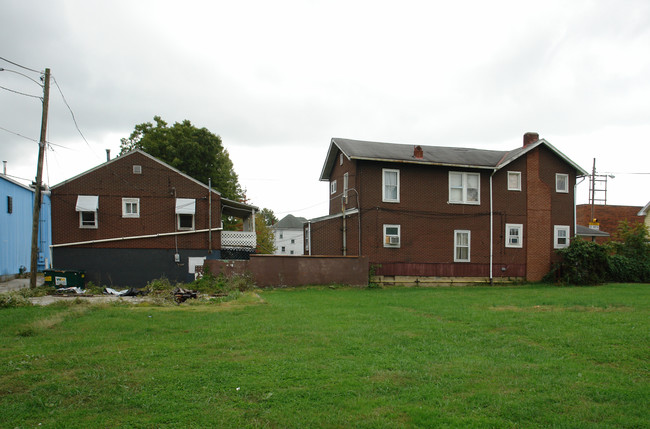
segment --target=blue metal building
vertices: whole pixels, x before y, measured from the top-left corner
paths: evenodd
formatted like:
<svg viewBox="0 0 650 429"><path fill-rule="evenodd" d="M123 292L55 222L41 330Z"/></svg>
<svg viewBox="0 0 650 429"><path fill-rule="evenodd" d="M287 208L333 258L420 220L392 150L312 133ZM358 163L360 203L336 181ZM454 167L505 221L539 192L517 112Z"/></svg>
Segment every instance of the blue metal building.
<svg viewBox="0 0 650 429"><path fill-rule="evenodd" d="M10 178L4 174L0 174L0 279L5 279L30 269L32 224L33 216L34 190ZM39 224L39 234L38 241L39 245L38 266L39 271L49 268L49 247L52 243L51 220L51 205L49 193L44 191L42 201Z"/></svg>

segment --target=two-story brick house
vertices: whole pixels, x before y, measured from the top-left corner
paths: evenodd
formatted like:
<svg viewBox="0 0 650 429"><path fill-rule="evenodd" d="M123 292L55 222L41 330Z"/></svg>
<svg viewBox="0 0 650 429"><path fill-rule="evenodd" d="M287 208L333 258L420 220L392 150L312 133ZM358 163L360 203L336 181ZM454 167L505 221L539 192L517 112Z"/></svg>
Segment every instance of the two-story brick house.
<svg viewBox="0 0 650 429"><path fill-rule="evenodd" d="M186 282L193 279L195 266L200 265L205 258L216 259L231 257L239 252L252 253L256 245L254 218L256 207L225 199L215 190L142 151L135 150L100 165L51 188L53 245L52 262L55 269L76 269L86 271L87 279L101 285L144 286L148 281L165 276L172 281ZM225 215L243 219L244 231L222 231L222 219Z"/></svg>
<svg viewBox="0 0 650 429"><path fill-rule="evenodd" d="M319 179L330 183L330 207L328 216L310 220L304 227L306 253L313 255L365 255L386 280L400 276L412 279L441 277L490 280L501 277L539 280L549 271L555 249L567 246L575 231L575 177L588 173L535 133L526 133L523 147L510 151L500 151L370 142L333 138Z"/></svg>

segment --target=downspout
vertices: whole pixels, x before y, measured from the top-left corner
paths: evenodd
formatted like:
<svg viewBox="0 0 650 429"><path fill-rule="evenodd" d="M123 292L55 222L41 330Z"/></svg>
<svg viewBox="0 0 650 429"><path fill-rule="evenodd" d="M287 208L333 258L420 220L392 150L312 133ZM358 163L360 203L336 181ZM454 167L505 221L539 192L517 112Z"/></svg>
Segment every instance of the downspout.
<svg viewBox="0 0 650 429"><path fill-rule="evenodd" d="M494 228L493 219L494 215L493 208L493 177L497 170L498 169L494 169L494 170L490 176L489 181L490 205L490 245L489 268L489 273L490 285L494 284L493 283L493 246Z"/></svg>
<svg viewBox="0 0 650 429"><path fill-rule="evenodd" d="M343 256L347 256L347 228L346 221L345 204L342 196L341 200L342 214L342 250Z"/></svg>
<svg viewBox="0 0 650 429"><path fill-rule="evenodd" d="M309 220L308 223L308 255L311 256L312 254L312 247L311 228L311 220Z"/></svg>
<svg viewBox="0 0 650 429"><path fill-rule="evenodd" d="M212 201L211 194L212 196L211 189L211 178L209 178L208 183L209 199L208 197L209 203L209 226L209 231L208 235L209 239L209 246L208 251L211 255L212 251L212 223L211 225L212 217Z"/></svg>

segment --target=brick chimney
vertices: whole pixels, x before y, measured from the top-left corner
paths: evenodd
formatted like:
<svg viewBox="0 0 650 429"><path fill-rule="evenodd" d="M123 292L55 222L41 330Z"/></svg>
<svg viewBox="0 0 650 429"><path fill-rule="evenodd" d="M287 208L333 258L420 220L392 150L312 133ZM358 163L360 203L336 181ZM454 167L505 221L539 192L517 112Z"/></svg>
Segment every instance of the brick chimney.
<svg viewBox="0 0 650 429"><path fill-rule="evenodd" d="M523 139L523 147L525 147L529 145L530 144L534 143L539 140L539 134L534 132L528 132L524 134Z"/></svg>
<svg viewBox="0 0 650 429"><path fill-rule="evenodd" d="M423 149L419 145L414 147L414 158L419 159L423 159Z"/></svg>

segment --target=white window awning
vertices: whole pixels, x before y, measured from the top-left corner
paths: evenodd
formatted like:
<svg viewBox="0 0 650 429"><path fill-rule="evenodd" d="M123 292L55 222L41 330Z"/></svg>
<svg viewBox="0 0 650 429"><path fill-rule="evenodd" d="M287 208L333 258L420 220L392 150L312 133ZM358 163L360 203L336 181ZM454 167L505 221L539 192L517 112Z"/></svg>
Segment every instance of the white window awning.
<svg viewBox="0 0 650 429"><path fill-rule="evenodd" d="M177 198L176 201L176 214L188 214L195 215L195 199Z"/></svg>
<svg viewBox="0 0 650 429"><path fill-rule="evenodd" d="M77 199L76 206L76 211L81 212L96 212L98 209L98 202L99 196L91 196L79 195Z"/></svg>

